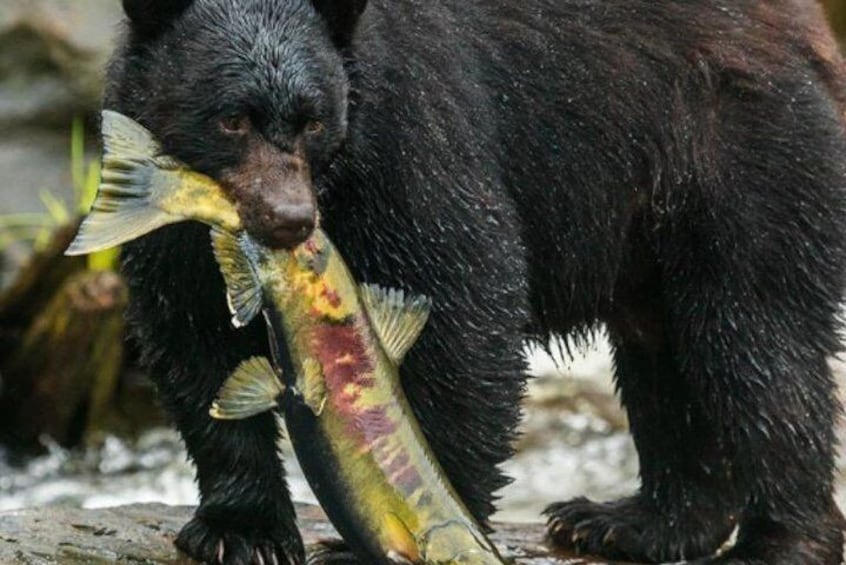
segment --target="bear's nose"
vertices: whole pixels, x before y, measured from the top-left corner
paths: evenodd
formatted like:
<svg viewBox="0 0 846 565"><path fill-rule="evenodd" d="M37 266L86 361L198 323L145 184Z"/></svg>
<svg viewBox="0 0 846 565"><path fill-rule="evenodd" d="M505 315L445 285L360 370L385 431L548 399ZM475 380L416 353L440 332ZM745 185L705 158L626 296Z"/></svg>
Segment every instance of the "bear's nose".
<svg viewBox="0 0 846 565"><path fill-rule="evenodd" d="M316 209L312 204L276 204L263 219L258 236L266 246L278 249L289 249L295 247L307 239L315 228Z"/></svg>

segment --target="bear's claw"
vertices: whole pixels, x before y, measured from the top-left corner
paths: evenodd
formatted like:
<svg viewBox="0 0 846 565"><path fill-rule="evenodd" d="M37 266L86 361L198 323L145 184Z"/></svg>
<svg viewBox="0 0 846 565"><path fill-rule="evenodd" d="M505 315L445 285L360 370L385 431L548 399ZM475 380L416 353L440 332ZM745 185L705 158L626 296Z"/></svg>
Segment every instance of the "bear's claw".
<svg viewBox="0 0 846 565"><path fill-rule="evenodd" d="M361 563L344 542L337 540L326 540L315 546L310 553L308 559L308 565L359 565Z"/></svg>
<svg viewBox="0 0 846 565"><path fill-rule="evenodd" d="M550 505L544 512L548 517L547 538L551 545L583 555L593 555L615 560L624 560L640 562L665 562L713 555L728 536L730 529L726 532L724 527L714 528L688 528L679 523L672 525L665 522L666 518L647 510L637 497L609 503L595 503L581 497L564 503Z"/></svg>
<svg viewBox="0 0 846 565"><path fill-rule="evenodd" d="M175 541L177 548L186 555L201 562L214 565L304 565L305 561L303 549L299 538L283 532L259 531L251 530L243 532L234 531L230 528L221 528L208 524L201 517L195 517L185 525Z"/></svg>

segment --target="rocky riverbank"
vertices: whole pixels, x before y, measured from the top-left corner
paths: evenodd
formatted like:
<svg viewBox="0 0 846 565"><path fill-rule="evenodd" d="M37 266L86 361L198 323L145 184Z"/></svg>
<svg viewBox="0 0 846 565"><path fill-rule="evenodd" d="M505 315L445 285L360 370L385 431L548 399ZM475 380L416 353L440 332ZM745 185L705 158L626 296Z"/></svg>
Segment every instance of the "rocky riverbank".
<svg viewBox="0 0 846 565"><path fill-rule="evenodd" d="M110 563L161 565L188 564L192 562L177 554L172 542L180 527L191 517L191 507L173 507L161 505L135 505L101 510L84 510L62 506L0 513L0 563L7 565L96 565ZM518 565L586 565L595 562L554 555L542 544L543 528L539 525L521 525L497 524L494 539L498 547ZM324 541L338 540L337 534L317 507L302 505L298 507L299 522L305 541L312 552Z"/></svg>

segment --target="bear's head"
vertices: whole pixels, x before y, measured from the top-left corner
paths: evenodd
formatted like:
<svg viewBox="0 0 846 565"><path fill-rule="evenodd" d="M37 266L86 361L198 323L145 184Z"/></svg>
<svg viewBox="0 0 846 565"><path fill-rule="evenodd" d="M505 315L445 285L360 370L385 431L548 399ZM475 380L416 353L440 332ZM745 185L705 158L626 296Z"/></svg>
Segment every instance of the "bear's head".
<svg viewBox="0 0 846 565"><path fill-rule="evenodd" d="M346 139L349 81L342 54L349 45L367 0L122 0L128 20L128 35L111 66L104 106L124 113L144 124L161 141L164 152L219 181L238 206L247 230L265 244L277 248L292 247L306 239L318 220L313 177L327 168Z"/></svg>

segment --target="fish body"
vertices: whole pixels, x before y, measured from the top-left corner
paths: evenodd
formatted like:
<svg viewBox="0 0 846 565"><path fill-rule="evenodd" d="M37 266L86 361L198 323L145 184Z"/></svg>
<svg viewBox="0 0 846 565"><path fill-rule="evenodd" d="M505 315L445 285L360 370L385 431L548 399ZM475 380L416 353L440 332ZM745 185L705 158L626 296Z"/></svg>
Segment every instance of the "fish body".
<svg viewBox="0 0 846 565"><path fill-rule="evenodd" d="M244 394L247 381L266 382L277 377L271 364L252 360L248 376L238 373L222 392L211 413L217 417L244 417L243 406L266 409L270 398L278 397L297 456L318 499L346 541L371 561L384 555L383 563L494 564L503 561L457 496L430 451L403 392L396 367L425 324L430 302L373 286L358 286L334 246L321 230L316 230L310 239L293 251L275 251L262 247L245 234L213 233L215 252L230 290L241 289L229 298L238 325L257 314L256 291L259 287L277 363L289 359L290 366L280 368L285 391L275 395L266 383L251 403ZM245 273L256 282L251 288L244 284Z"/></svg>
<svg viewBox="0 0 846 565"><path fill-rule="evenodd" d="M82 254L124 243L170 223L194 219L212 225L212 244L226 283L233 324L240 326L263 314L268 327L273 360L258 358L246 360L225 384L210 412L216 418L237 419L280 407L300 463L314 491L332 521L349 545L369 563L500 564L503 560L459 498L432 453L402 390L398 372L400 362L425 325L430 301L374 286L359 286L327 236L319 229L303 244L291 251L266 249L243 232L237 211L216 183L159 154L159 148L148 131L125 116L112 112L103 112L104 151L102 184L95 205L67 253Z"/></svg>

